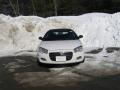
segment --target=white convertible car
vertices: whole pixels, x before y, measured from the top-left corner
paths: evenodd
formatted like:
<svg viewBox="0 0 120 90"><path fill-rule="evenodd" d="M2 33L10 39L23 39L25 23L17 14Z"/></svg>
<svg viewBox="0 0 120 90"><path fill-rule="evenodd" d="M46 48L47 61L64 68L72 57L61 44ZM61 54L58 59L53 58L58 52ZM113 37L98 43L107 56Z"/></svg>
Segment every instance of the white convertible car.
<svg viewBox="0 0 120 90"><path fill-rule="evenodd" d="M40 40L42 40L39 46L37 51L38 53L37 52L38 57L38 61L41 63L48 64L64 64L77 63L84 62L85 57L84 56L83 47L81 42L80 39L80 38L84 37L82 35L78 36L76 34L73 30L69 29L51 29L53 30L49 30L44 36L45 37L39 37Z"/></svg>

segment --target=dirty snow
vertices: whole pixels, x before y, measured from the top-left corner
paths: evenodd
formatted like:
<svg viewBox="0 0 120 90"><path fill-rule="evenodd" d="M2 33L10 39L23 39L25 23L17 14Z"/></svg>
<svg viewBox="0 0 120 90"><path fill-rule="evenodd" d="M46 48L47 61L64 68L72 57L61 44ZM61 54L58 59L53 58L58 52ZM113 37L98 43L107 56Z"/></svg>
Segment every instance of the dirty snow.
<svg viewBox="0 0 120 90"><path fill-rule="evenodd" d="M43 87L47 85L48 87L51 86L60 86L60 87L76 85L80 83L81 82L86 82L94 80L97 78L98 78L115 75L119 75L120 73L120 50L115 50L114 52L108 53L106 49L103 49L102 51L96 54L88 53L85 54L86 57L85 62L75 66L69 67L62 67L56 68L58 67L52 68L48 68L40 66L36 63L37 58L30 56L32 55L24 52L18 52L16 56L10 57L6 57L0 58L1 59L3 59L4 63L2 63L5 69L5 70L9 70L7 71L13 74L14 81L15 80L21 85L24 87L36 87L43 86ZM90 49L88 50L92 50L94 49ZM3 61L1 60L0 60L1 62ZM88 52L87 49L86 51Z"/></svg>
<svg viewBox="0 0 120 90"><path fill-rule="evenodd" d="M111 14L99 13L90 13L86 14L78 16L63 16L53 17L43 18L35 16L22 16L16 17L6 16L2 14L0 16L0 52L4 51L5 50L36 50L37 47L40 41L38 39L39 36L43 36L47 30L55 28L70 28L74 30L79 36L81 34L85 36L83 37L85 38L81 39L85 47L106 47L111 46L120 47L120 22L119 17L120 19L120 13Z"/></svg>

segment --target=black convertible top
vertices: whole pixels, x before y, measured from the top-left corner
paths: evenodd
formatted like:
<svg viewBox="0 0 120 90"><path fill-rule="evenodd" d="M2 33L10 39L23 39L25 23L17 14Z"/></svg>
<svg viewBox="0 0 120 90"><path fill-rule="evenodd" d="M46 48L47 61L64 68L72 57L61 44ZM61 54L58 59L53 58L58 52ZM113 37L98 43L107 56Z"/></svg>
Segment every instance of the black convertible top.
<svg viewBox="0 0 120 90"><path fill-rule="evenodd" d="M51 29L48 31L58 31L63 32L74 31L71 29L64 28L66 29L62 28L60 29Z"/></svg>

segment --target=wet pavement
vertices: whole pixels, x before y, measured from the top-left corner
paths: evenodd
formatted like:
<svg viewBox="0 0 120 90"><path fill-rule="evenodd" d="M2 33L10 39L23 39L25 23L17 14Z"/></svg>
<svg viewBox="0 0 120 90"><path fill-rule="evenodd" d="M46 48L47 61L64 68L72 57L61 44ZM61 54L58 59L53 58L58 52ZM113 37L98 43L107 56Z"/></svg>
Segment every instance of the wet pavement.
<svg viewBox="0 0 120 90"><path fill-rule="evenodd" d="M86 57L85 62L77 65L61 65L63 66L57 65L49 65L51 66L39 64L37 62L37 58L30 56L20 55L22 56L17 56L1 57L0 60L0 90L62 90L60 89L65 90L120 90L120 84L119 86L120 80L120 51L117 49L112 55L111 53L104 55L98 54L103 50L101 49L97 49L99 50L97 54L92 51L92 52L87 53Z"/></svg>

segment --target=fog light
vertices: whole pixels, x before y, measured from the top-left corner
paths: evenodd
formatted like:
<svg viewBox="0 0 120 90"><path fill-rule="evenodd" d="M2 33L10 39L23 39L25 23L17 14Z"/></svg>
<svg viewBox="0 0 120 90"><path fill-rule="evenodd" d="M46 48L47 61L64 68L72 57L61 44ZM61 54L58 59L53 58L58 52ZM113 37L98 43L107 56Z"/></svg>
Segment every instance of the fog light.
<svg viewBox="0 0 120 90"><path fill-rule="evenodd" d="M82 56L78 56L80 57L77 57L77 60L82 58Z"/></svg>
<svg viewBox="0 0 120 90"><path fill-rule="evenodd" d="M46 59L45 58L41 58L41 60L46 61Z"/></svg>

